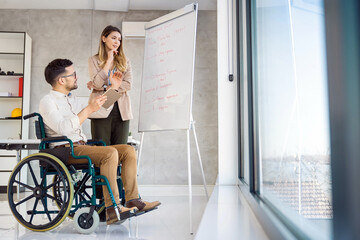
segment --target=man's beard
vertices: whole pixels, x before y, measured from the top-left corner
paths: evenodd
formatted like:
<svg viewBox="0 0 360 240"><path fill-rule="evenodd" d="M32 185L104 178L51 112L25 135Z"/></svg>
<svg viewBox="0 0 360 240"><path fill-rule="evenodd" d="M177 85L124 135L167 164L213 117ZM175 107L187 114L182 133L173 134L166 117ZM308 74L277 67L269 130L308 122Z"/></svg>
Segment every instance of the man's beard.
<svg viewBox="0 0 360 240"><path fill-rule="evenodd" d="M67 86L66 88L69 92L70 91L74 90L78 88L78 86L79 85L75 84L74 85L70 87L71 86Z"/></svg>

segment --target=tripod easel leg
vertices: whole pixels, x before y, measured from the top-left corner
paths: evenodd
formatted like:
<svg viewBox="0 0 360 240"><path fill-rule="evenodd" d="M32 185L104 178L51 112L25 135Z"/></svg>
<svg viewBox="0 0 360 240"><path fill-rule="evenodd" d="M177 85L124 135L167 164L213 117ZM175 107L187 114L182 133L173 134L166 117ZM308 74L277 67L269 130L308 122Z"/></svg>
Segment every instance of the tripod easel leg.
<svg viewBox="0 0 360 240"><path fill-rule="evenodd" d="M191 236L193 234L192 221L192 189L191 172L191 167L190 150L190 134L188 129L187 132L187 150L188 168L188 176L189 194L189 206L190 228L190 232Z"/></svg>
<svg viewBox="0 0 360 240"><path fill-rule="evenodd" d="M195 126L194 122L193 121L192 126L193 132L196 145L198 156L200 167L202 175L202 179L206 195L207 199L209 199L208 191L207 190L205 177L202 163L199 147L196 133Z"/></svg>
<svg viewBox="0 0 360 240"><path fill-rule="evenodd" d="M139 150L138 155L137 170L137 176L139 176L139 171L141 158L142 152L143 142L144 136L144 132L142 132L141 135L140 146L138 152Z"/></svg>

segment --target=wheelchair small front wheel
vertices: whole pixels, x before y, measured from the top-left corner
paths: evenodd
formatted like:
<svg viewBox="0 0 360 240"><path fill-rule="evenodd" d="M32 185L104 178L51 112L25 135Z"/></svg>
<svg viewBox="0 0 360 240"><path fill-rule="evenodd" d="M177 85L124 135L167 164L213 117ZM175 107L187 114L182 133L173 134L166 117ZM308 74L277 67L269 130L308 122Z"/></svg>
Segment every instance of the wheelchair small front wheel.
<svg viewBox="0 0 360 240"><path fill-rule="evenodd" d="M18 222L28 229L35 231L48 231L60 225L68 215L72 205L74 190L70 174L65 165L59 159L52 155L45 153L36 153L26 157L17 164L10 177L8 185L8 200L11 211ZM59 200L51 193L51 188L56 184L62 184L64 192L61 201L61 206L59 209L54 202ZM22 199L16 199L15 189L18 187L24 190L25 197ZM51 181L53 174L60 175L55 184Z"/></svg>
<svg viewBox="0 0 360 240"><path fill-rule="evenodd" d="M73 219L76 230L80 233L85 234L89 234L95 231L98 226L100 221L98 213L94 210L92 216L89 217L90 209L89 207L85 207L76 211L76 212Z"/></svg>

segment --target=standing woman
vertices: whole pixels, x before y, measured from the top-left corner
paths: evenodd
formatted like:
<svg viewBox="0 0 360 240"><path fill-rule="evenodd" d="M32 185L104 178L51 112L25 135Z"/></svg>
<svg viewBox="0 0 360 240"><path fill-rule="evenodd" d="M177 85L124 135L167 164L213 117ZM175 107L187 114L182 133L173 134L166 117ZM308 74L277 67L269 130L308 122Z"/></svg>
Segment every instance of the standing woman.
<svg viewBox="0 0 360 240"><path fill-rule="evenodd" d="M116 27L109 25L103 31L101 35L97 54L89 58L88 63L90 79L91 80L88 84L88 88L93 89L89 99L98 96L111 87L110 75L119 72L122 76L122 81L120 87L116 90L122 95L114 104L108 118L91 119L91 131L93 139L102 139L107 145L122 144L126 144L127 142L129 130L129 120L133 118L130 99L128 92L131 90L132 84L132 72L130 62L125 55L123 50L122 35L120 30Z"/></svg>

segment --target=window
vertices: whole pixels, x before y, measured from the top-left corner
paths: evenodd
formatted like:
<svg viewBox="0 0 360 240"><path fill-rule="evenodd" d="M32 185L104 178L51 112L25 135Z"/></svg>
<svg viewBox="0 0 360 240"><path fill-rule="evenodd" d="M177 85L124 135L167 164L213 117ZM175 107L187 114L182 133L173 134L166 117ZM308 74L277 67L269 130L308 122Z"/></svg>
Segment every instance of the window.
<svg viewBox="0 0 360 240"><path fill-rule="evenodd" d="M330 233L332 215L331 182L329 120L327 86L323 0L257 0L252 2L252 12L253 66L254 112L255 144L256 160L259 165L259 187L258 191L261 198L276 208L279 212L295 222L301 221L298 227L314 226L315 229L320 229L322 235Z"/></svg>

